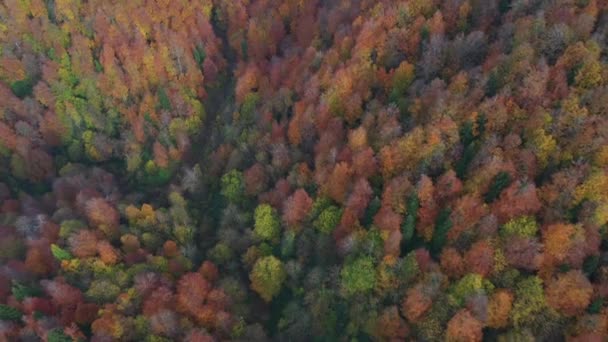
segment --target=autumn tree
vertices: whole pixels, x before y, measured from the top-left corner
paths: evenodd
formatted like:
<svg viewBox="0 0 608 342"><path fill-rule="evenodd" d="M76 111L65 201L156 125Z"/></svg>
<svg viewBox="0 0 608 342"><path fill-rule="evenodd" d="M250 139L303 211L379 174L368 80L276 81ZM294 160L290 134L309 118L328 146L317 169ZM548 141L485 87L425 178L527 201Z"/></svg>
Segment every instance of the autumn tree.
<svg viewBox="0 0 608 342"><path fill-rule="evenodd" d="M498 290L491 296L488 305L488 326L495 328L499 328L506 327L509 322L509 316L512 306L514 297L513 294L506 290Z"/></svg>
<svg viewBox="0 0 608 342"><path fill-rule="evenodd" d="M117 233L119 217L117 210L105 200L101 198L94 198L86 202L86 213L90 223L99 229L107 236L112 237Z"/></svg>
<svg viewBox="0 0 608 342"><path fill-rule="evenodd" d="M449 276L453 278L457 278L463 275L465 271L465 264L463 258L457 250L453 248L445 248L442 252L440 258L440 264L443 271Z"/></svg>
<svg viewBox="0 0 608 342"><path fill-rule="evenodd" d="M351 169L349 165L345 163L338 163L335 167L329 176L325 184L325 190L328 196L338 203L344 203L348 189L349 189L351 175L352 173Z"/></svg>
<svg viewBox="0 0 608 342"><path fill-rule="evenodd" d="M88 257L95 256L97 252L97 245L98 241L96 235L91 231L84 229L72 234L68 241L69 246L71 251L76 257L80 258L84 258Z"/></svg>
<svg viewBox="0 0 608 342"><path fill-rule="evenodd" d="M365 210L370 202L373 191L368 181L363 178L359 178L355 183L352 191L346 202L346 207L350 209L359 219L365 214Z"/></svg>
<svg viewBox="0 0 608 342"><path fill-rule="evenodd" d="M466 309L460 311L454 315L448 323L447 327L446 336L446 341L482 341L483 333L482 335L483 324L472 316L470 312Z"/></svg>
<svg viewBox="0 0 608 342"><path fill-rule="evenodd" d="M548 305L565 315L572 316L579 314L590 304L593 291L592 285L584 274L581 271L573 270L566 273L559 274L557 278L548 282L546 296Z"/></svg>
<svg viewBox="0 0 608 342"><path fill-rule="evenodd" d="M302 189L298 189L288 198L283 207L283 221L289 226L294 226L300 223L305 219L309 212L312 208L313 200L311 199L306 191Z"/></svg>
<svg viewBox="0 0 608 342"><path fill-rule="evenodd" d="M402 311L404 315L408 320L412 322L416 322L429 310L432 305L432 298L424 290L422 286L415 286L407 291L406 295L402 303Z"/></svg>
<svg viewBox="0 0 608 342"><path fill-rule="evenodd" d="M468 271L479 274L485 277L489 276L493 272L495 258L494 253L494 249L488 241L484 240L474 243L464 256L464 266Z"/></svg>
<svg viewBox="0 0 608 342"><path fill-rule="evenodd" d="M409 328L404 319L400 315L396 306L392 306L384 309L380 316L378 320L376 329L377 335L384 339L402 339L406 338L409 332Z"/></svg>

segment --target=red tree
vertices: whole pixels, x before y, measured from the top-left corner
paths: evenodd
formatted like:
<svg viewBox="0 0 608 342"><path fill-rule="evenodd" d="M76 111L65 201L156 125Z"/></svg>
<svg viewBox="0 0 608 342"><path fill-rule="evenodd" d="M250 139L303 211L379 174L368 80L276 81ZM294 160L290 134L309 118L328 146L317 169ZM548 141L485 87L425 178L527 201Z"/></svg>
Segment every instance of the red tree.
<svg viewBox="0 0 608 342"><path fill-rule="evenodd" d="M343 162L336 165L326 181L324 188L327 195L335 201L341 204L344 203L350 184L350 180L352 172L348 164Z"/></svg>
<svg viewBox="0 0 608 342"><path fill-rule="evenodd" d="M446 339L449 341L467 341L473 342L482 341L483 334L482 332L483 326L481 322L474 317L468 310L464 309L455 314L448 323L446 334Z"/></svg>
<svg viewBox="0 0 608 342"><path fill-rule="evenodd" d="M559 274L556 279L548 282L546 293L547 301L549 305L563 314L569 316L574 316L582 313L590 304L593 292L593 287L585 275L579 270L573 270L566 273Z"/></svg>
<svg viewBox="0 0 608 342"><path fill-rule="evenodd" d="M294 226L300 223L305 219L309 212L312 207L313 201L309 196L306 191L302 189L298 189L286 200L283 206L283 219L285 223L289 226Z"/></svg>
<svg viewBox="0 0 608 342"><path fill-rule="evenodd" d="M493 269L494 263L494 249L488 241L485 240L474 243L471 247L465 254L464 258L467 271L479 274L485 277L489 276Z"/></svg>
<svg viewBox="0 0 608 342"><path fill-rule="evenodd" d="M363 178L359 178L355 183L352 191L346 203L346 207L354 213L357 218L361 218L364 214L373 194L373 191L367 180Z"/></svg>
<svg viewBox="0 0 608 342"><path fill-rule="evenodd" d="M97 253L97 238L94 232L89 230L83 229L71 235L68 240L68 244L73 255L79 258L85 258L95 256Z"/></svg>
<svg viewBox="0 0 608 342"><path fill-rule="evenodd" d="M520 180L512 183L509 187L502 192L498 200L493 204L492 211L498 218L501 223L518 216L529 215L533 215L541 209L541 204L537 195L536 187L533 183L523 184Z"/></svg>

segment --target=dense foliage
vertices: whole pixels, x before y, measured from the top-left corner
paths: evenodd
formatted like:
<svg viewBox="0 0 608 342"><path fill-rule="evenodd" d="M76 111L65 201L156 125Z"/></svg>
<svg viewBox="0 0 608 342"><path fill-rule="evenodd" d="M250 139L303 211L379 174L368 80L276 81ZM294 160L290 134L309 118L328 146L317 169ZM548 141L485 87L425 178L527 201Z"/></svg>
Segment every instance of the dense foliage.
<svg viewBox="0 0 608 342"><path fill-rule="evenodd" d="M467 341L602 341L608 338L608 2L601 0L305 0L135 0L131 1L1 0L0 9L0 340L19 341L265 341L366 341L370 340Z"/></svg>

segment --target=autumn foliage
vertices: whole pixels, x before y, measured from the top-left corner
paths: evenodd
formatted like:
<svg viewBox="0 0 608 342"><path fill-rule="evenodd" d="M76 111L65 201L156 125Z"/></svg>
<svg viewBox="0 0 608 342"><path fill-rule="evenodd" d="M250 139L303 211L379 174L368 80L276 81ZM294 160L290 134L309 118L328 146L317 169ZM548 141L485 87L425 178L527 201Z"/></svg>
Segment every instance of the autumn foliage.
<svg viewBox="0 0 608 342"><path fill-rule="evenodd" d="M0 3L0 341L475 341L608 341L608 171L608 5L602 0L537 1L479 0L304 0L202 0L148 1L5 0Z"/></svg>

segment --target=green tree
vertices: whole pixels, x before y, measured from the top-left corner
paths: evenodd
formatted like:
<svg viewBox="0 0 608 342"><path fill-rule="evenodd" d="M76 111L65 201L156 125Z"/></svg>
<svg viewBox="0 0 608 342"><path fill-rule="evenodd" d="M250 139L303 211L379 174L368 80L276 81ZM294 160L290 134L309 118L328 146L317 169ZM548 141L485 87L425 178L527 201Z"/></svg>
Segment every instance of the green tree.
<svg viewBox="0 0 608 342"><path fill-rule="evenodd" d="M415 70L414 66L406 61L403 61L395 71L392 81L392 89L390 95L390 102L399 102L400 99L404 97L407 90L415 78Z"/></svg>
<svg viewBox="0 0 608 342"><path fill-rule="evenodd" d="M332 205L332 201L327 197L323 196L318 196L313 203L310 213L310 217L313 219L317 217L321 212L327 208Z"/></svg>
<svg viewBox="0 0 608 342"><path fill-rule="evenodd" d="M277 241L279 237L280 231L280 222L276 210L267 204L260 204L256 209L254 215L255 224L254 227L254 234L258 237L264 240L273 241Z"/></svg>
<svg viewBox="0 0 608 342"><path fill-rule="evenodd" d="M463 305L468 297L475 294L488 292L493 289L494 286L488 281L483 279L481 275L474 273L470 273L461 278L457 283L453 285L450 295L451 299L458 305Z"/></svg>
<svg viewBox="0 0 608 342"><path fill-rule="evenodd" d="M376 281L376 274L374 265L371 257L361 257L343 267L341 274L341 278L342 288L346 295L352 295L364 293L371 291L375 287Z"/></svg>
<svg viewBox="0 0 608 342"><path fill-rule="evenodd" d="M282 263L280 260L273 256L267 256L257 260L250 275L251 284L251 288L259 294L265 302L270 302L280 291L282 285L286 278L286 272Z"/></svg>
<svg viewBox="0 0 608 342"><path fill-rule="evenodd" d="M575 77L575 81L577 86L584 89L591 89L598 86L602 81L602 65L598 61L594 60L584 64L578 71Z"/></svg>
<svg viewBox="0 0 608 342"><path fill-rule="evenodd" d="M71 342L73 341L69 336L65 335L61 329L57 328L52 330L47 334L47 341L50 342Z"/></svg>
<svg viewBox="0 0 608 342"><path fill-rule="evenodd" d="M491 97L495 96L500 89L501 87L501 82L499 74L497 71L493 71L489 76L487 81L486 86L485 92L487 97Z"/></svg>
<svg viewBox="0 0 608 342"><path fill-rule="evenodd" d="M204 47L200 45L197 45L194 50L193 53L194 58L198 65L202 65L206 57L206 53Z"/></svg>
<svg viewBox="0 0 608 342"><path fill-rule="evenodd" d="M439 255L443 248L445 244L447 239L447 235L453 224L450 218L451 211L446 208L441 211L437 217L435 224L435 230L432 237L431 244L431 251L433 255Z"/></svg>
<svg viewBox="0 0 608 342"><path fill-rule="evenodd" d="M519 237L534 237L538 230L538 226L534 217L530 216L522 216L511 220L502 226L500 231L500 235L506 238L518 236Z"/></svg>
<svg viewBox="0 0 608 342"><path fill-rule="evenodd" d="M120 293L120 287L115 284L115 283L108 280L94 280L86 293L86 295L94 301L98 303L113 302Z"/></svg>
<svg viewBox="0 0 608 342"><path fill-rule="evenodd" d="M322 211L315 221L313 223L314 227L320 231L325 234L330 234L335 228L339 224L342 214L342 210L337 207L332 205Z"/></svg>
<svg viewBox="0 0 608 342"><path fill-rule="evenodd" d="M141 184L148 186L159 186L165 184L171 179L172 173L170 169L166 168L159 167L153 160L148 160L143 168L143 173L141 179Z"/></svg>
<svg viewBox="0 0 608 342"><path fill-rule="evenodd" d="M21 319L22 313L17 309L13 307L4 304L0 304L0 320L9 321L18 321Z"/></svg>
<svg viewBox="0 0 608 342"><path fill-rule="evenodd" d="M459 129L459 138L464 148L462 157L456 162L455 169L457 176L463 180L469 166L479 149L479 140L485 129L487 120L484 114L480 114L475 121L467 120Z"/></svg>
<svg viewBox="0 0 608 342"><path fill-rule="evenodd" d="M72 259L72 255L67 251L61 248L55 244L51 244L51 251L54 257L60 261L64 260L68 260Z"/></svg>
<svg viewBox="0 0 608 342"><path fill-rule="evenodd" d="M583 263L583 268L582 268L585 274L589 276L595 272L600 264L600 257L595 255L591 255L591 256L586 257Z"/></svg>
<svg viewBox="0 0 608 342"><path fill-rule="evenodd" d="M493 179L489 189L487 193L485 194L484 198L487 203L491 203L497 199L502 191L510 185L512 180L510 175L506 172L502 171L496 175Z"/></svg>
<svg viewBox="0 0 608 342"><path fill-rule="evenodd" d="M242 104L240 113L242 114L243 119L247 122L251 121L253 113L254 113L256 107L259 102L260 98L259 94L255 92L251 92L246 95L244 100Z"/></svg>
<svg viewBox="0 0 608 342"><path fill-rule="evenodd" d="M531 276L519 281L516 286L515 293L515 299L511 313L511 318L515 326L518 327L523 325L541 311L546 308L546 304L542 280L536 276Z"/></svg>
<svg viewBox="0 0 608 342"><path fill-rule="evenodd" d="M86 224L81 221L77 220L66 220L62 222L61 223L60 230L59 234L60 238L66 239L73 233L81 229L82 229L86 228Z"/></svg>
<svg viewBox="0 0 608 342"><path fill-rule="evenodd" d="M410 252L398 262L398 269L400 282L405 283L403 284L408 284L414 281L420 274L420 268L416 258L416 254L413 250L412 252Z"/></svg>
<svg viewBox="0 0 608 342"><path fill-rule="evenodd" d="M18 301L22 301L26 298L33 297L38 297L42 296L43 292L39 287L31 286L26 286L19 283L15 282L11 289L12 294Z"/></svg>
<svg viewBox="0 0 608 342"><path fill-rule="evenodd" d="M407 203L407 213L401 227L404 244L408 242L412 239L414 235L417 218L417 214L419 207L419 199L416 193L412 193L409 197Z"/></svg>
<svg viewBox="0 0 608 342"><path fill-rule="evenodd" d="M222 265L227 263L234 258L234 254L231 248L226 244L222 242L218 242L213 248L208 251L208 257L217 264Z"/></svg>
<svg viewBox="0 0 608 342"><path fill-rule="evenodd" d="M171 103L167 94L165 90L162 87L158 89L158 105L162 110L166 110L167 111L171 110Z"/></svg>
<svg viewBox="0 0 608 342"><path fill-rule="evenodd" d="M600 313L600 312L603 307L604 303L604 299L600 298L593 300L586 311L590 313L591 314L596 314Z"/></svg>
<svg viewBox="0 0 608 342"><path fill-rule="evenodd" d="M244 182L243 173L235 169L233 169L227 173L222 176L221 181L221 192L224 197L229 201L233 203L237 203L243 199L245 187Z"/></svg>
<svg viewBox="0 0 608 342"><path fill-rule="evenodd" d="M33 88L35 84L35 81L30 78L24 78L26 79L16 81L11 83L10 87L13 93L18 97L22 99L32 94Z"/></svg>

